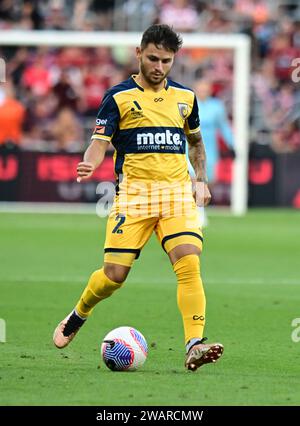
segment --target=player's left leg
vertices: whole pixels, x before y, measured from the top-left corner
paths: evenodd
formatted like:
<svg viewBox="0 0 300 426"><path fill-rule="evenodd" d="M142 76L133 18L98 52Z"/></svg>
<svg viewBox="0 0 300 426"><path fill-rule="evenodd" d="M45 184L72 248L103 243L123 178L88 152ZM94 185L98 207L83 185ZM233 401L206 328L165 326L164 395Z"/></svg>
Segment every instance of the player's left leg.
<svg viewBox="0 0 300 426"><path fill-rule="evenodd" d="M200 262L199 257L202 247L202 235L200 231L197 227L186 227L186 217L170 217L160 220L156 231L159 238L164 249L168 254L177 277L178 286L177 289L177 298L178 306L182 316L184 328L186 351L186 357L185 366L189 369L194 371L205 363L214 362L223 354L223 347L220 343L204 344L205 338L202 337L205 323L205 311L206 303L204 290L200 274ZM187 224L192 225L190 220Z"/></svg>
<svg viewBox="0 0 300 426"><path fill-rule="evenodd" d="M194 371L204 364L217 361L223 352L223 345L219 343L212 343L204 344L206 338L203 338L203 334L205 322L205 313L206 301L200 271L200 264L199 257L200 251L199 247L189 244L182 244L172 249L168 254L177 277L178 286L177 289L177 296L178 306L182 316L184 328L186 347L186 355L185 366L190 370Z"/></svg>
<svg viewBox="0 0 300 426"><path fill-rule="evenodd" d="M205 322L205 316L206 300L200 273L200 264L199 260L200 250L197 246L190 244L180 244L172 249L168 254L172 264L175 273L177 277L177 301L179 309L182 315L184 328L185 342L187 345L195 338L202 338Z"/></svg>

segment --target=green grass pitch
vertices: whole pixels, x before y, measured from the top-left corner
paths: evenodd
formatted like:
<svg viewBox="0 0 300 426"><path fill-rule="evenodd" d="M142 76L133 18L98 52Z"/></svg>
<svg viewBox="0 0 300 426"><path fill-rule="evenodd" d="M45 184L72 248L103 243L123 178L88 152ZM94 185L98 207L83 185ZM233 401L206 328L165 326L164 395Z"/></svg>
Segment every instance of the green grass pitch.
<svg viewBox="0 0 300 426"><path fill-rule="evenodd" d="M204 250L201 262L202 272L207 298L207 325L205 331L210 340L224 343L224 355L218 363L204 366L195 373L185 371L183 336L181 319L176 303L176 279L167 257L154 237L148 243L135 265L122 289L96 307L91 317L68 348L60 351L52 345L52 333L57 324L74 306L90 274L102 264L106 221L94 215L40 214L0 214L0 317L6 321L7 342L0 344L0 405L161 405L298 405L300 400L299 376L300 344L292 341L292 319L300 317L300 282L299 265L300 217L297 211L253 210L240 219L227 216L212 216L205 232ZM110 372L100 359L99 344L108 331L120 325L132 325L144 334L150 347L148 358L142 369L136 372Z"/></svg>

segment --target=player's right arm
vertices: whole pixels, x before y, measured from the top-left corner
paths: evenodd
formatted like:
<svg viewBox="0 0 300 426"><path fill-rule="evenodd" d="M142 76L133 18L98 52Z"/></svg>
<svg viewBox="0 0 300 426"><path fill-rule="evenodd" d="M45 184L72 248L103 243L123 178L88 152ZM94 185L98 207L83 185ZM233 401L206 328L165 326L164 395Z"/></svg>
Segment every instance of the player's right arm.
<svg viewBox="0 0 300 426"><path fill-rule="evenodd" d="M84 155L83 161L78 164L77 169L77 181L80 182L91 177L96 168L101 164L104 158L106 150L118 126L120 118L119 110L111 91L109 90L105 95L102 101L96 120L96 126L92 135L91 142Z"/></svg>
<svg viewBox="0 0 300 426"><path fill-rule="evenodd" d="M77 169L77 183L87 179L91 177L94 171L103 161L108 144L107 141L96 139L92 139L91 143L85 152L84 156L83 161L78 164Z"/></svg>

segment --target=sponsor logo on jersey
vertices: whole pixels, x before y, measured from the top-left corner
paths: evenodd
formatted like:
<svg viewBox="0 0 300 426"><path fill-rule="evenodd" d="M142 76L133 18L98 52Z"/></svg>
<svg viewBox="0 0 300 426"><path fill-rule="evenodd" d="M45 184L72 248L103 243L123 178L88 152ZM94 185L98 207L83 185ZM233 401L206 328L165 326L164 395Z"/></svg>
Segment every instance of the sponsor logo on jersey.
<svg viewBox="0 0 300 426"><path fill-rule="evenodd" d="M163 150L165 149L179 151L183 143L180 133L172 133L169 129L164 132L158 132L154 133L150 132L138 133L137 136L137 144L138 150L144 150L148 149L155 150Z"/></svg>
<svg viewBox="0 0 300 426"><path fill-rule="evenodd" d="M96 125L99 126L99 125L101 126L105 126L107 123L107 119L103 119L97 118L96 121Z"/></svg>
<svg viewBox="0 0 300 426"><path fill-rule="evenodd" d="M94 134L99 134L97 135L101 134L105 134L105 126L96 126L94 130Z"/></svg>

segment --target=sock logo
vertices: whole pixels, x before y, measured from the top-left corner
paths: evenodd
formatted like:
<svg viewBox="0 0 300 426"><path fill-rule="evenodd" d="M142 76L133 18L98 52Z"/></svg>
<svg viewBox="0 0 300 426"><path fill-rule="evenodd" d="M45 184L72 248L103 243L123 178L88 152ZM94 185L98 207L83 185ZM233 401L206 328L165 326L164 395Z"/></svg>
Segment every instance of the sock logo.
<svg viewBox="0 0 300 426"><path fill-rule="evenodd" d="M201 315L201 316L194 315L193 318L193 320L204 320L205 319L204 316Z"/></svg>

